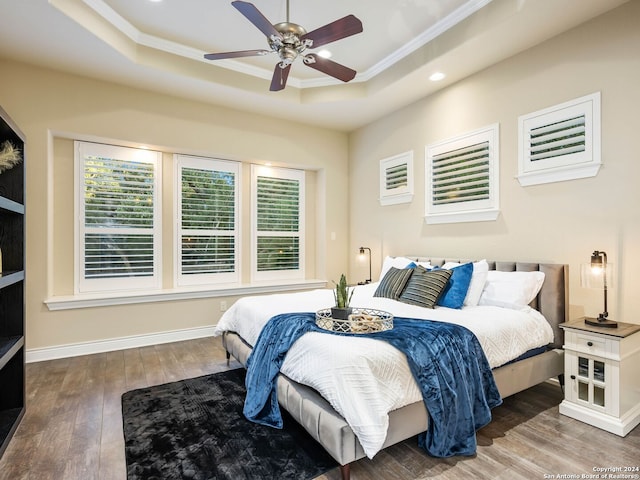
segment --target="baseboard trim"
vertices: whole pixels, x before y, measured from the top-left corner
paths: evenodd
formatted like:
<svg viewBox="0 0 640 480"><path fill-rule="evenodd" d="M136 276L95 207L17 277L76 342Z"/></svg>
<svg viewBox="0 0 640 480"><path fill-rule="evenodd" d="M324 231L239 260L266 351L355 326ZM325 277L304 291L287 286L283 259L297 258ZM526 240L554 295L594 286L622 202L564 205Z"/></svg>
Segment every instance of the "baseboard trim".
<svg viewBox="0 0 640 480"><path fill-rule="evenodd" d="M213 336L215 327L213 326L207 326L188 329L178 330L110 339L91 342L70 344L57 346L31 349L27 349L25 361L29 363L72 357L91 354L135 348L153 345Z"/></svg>

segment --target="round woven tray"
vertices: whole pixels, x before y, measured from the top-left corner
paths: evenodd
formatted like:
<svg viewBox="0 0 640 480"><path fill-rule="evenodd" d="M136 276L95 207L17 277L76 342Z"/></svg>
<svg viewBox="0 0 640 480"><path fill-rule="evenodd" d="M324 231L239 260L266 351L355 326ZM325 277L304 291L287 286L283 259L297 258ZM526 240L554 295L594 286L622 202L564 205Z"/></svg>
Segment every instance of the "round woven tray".
<svg viewBox="0 0 640 480"><path fill-rule="evenodd" d="M316 325L321 328L330 331L345 333L373 333L393 329L393 316L391 313L375 309L361 308L354 308L348 320L342 320L331 318L331 308L316 311Z"/></svg>

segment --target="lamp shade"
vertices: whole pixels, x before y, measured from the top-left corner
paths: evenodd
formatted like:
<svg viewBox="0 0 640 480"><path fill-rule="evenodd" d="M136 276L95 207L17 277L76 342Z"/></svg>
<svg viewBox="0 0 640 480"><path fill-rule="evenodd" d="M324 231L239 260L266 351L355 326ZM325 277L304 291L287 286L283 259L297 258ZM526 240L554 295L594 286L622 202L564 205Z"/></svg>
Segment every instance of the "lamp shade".
<svg viewBox="0 0 640 480"><path fill-rule="evenodd" d="M605 285L605 273L606 275L606 284L608 288L614 288L614 269L615 265L610 263L606 263L606 269L599 267L595 267L590 263L583 263L581 266L581 285L583 288L598 289L602 290Z"/></svg>

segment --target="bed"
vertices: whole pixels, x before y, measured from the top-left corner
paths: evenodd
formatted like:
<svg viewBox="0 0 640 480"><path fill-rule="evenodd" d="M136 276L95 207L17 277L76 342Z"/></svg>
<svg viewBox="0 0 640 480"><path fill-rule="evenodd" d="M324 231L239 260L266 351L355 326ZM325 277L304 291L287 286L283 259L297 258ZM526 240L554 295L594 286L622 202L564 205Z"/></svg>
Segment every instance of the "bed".
<svg viewBox="0 0 640 480"><path fill-rule="evenodd" d="M277 402L324 447L340 465L343 480L349 479L351 462L366 457L372 458L378 451L427 430L429 416L401 353L385 342L373 339L339 339L334 335L310 333L298 339L287 356L277 379ZM382 298L374 296L390 271L425 266L430 270L439 267L455 271L457 267L474 265L474 275L468 286L468 298L472 289L478 291L476 274L482 262L407 256L386 259L378 282L357 287L351 305L389 311L398 317L421 318L456 323L467 327L477 336L488 358L499 393L504 398L554 377L562 378L564 364L562 347L563 334L559 326L567 318L568 300L568 266L560 264L483 261L494 279L503 272L530 272L543 280L528 306L506 305L491 300L491 285L503 285L482 280L480 305L466 303L459 309L440 307L430 309L386 297ZM326 290L248 297L239 300L222 317L216 328L216 333L221 334L227 354L246 366L251 350L267 320L277 314L288 312L313 312L332 305L332 290ZM495 339L488 332L488 323L520 326L528 322L537 329L535 334L509 333ZM529 344L518 347L528 352L511 351L510 344L521 337ZM318 335L331 338L329 345L318 342ZM364 387L360 385L360 370L365 370ZM358 385L355 389L348 381L357 376ZM355 366L343 369L354 357ZM528 356L530 351L536 351L536 355Z"/></svg>

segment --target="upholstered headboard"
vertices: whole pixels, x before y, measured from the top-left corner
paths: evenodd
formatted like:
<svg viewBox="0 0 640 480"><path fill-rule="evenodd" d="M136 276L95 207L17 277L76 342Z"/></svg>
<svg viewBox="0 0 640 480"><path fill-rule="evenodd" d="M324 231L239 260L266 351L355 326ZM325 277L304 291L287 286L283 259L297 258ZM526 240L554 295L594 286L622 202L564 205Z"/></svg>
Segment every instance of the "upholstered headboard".
<svg viewBox="0 0 640 480"><path fill-rule="evenodd" d="M495 261L488 260L489 269L501 271L541 271L545 273L545 280L538 295L530 305L540 311L551 325L554 333L553 348L562 348L564 341L564 331L558 326L568 320L569 299L568 284L568 265L563 264ZM449 259L410 255L405 256L417 261L428 262L435 266L441 266L447 262L454 262L463 263L473 261L469 259Z"/></svg>

